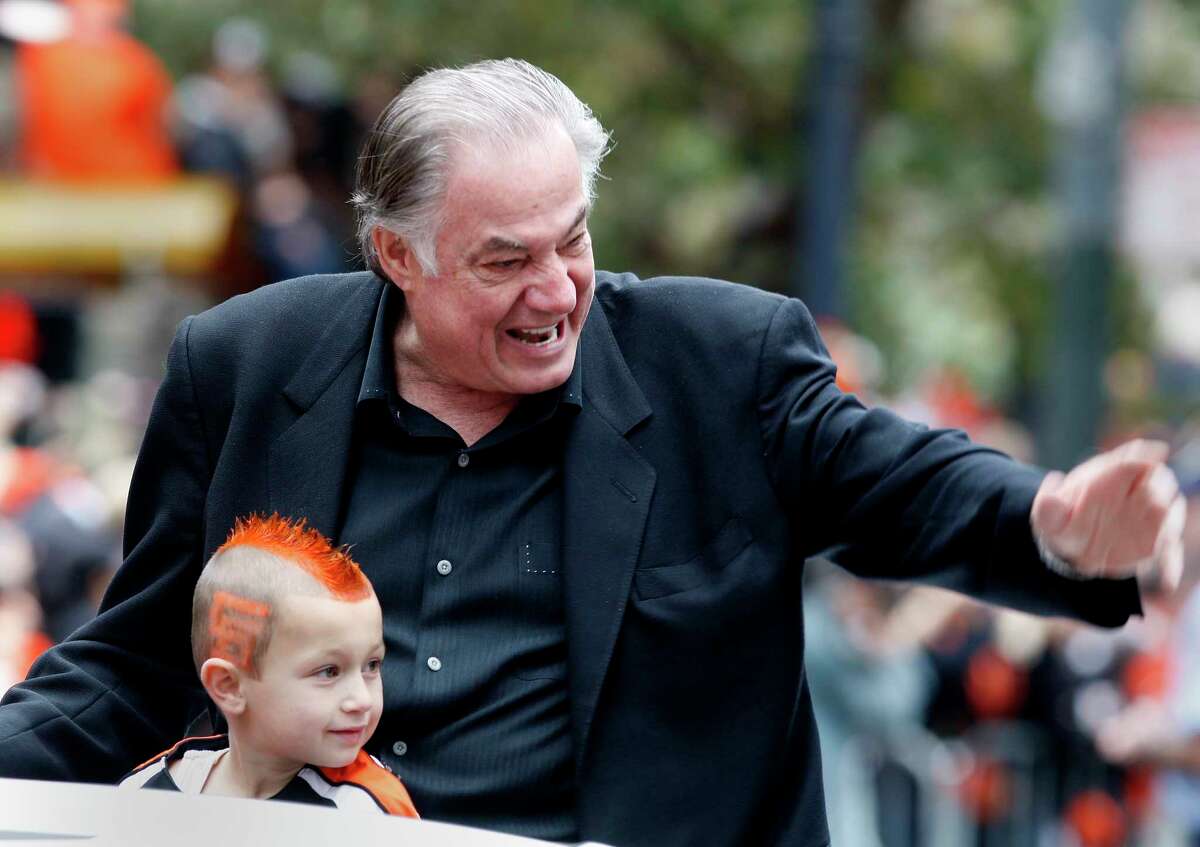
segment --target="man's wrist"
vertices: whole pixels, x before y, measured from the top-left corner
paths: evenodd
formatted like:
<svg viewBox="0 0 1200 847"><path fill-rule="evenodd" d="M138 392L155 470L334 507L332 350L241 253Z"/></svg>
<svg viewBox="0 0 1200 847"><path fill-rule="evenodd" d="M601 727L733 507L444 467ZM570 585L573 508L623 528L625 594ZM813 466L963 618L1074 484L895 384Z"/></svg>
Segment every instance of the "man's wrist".
<svg viewBox="0 0 1200 847"><path fill-rule="evenodd" d="M1045 567L1052 572L1060 576L1077 581L1089 581L1097 577L1079 571L1074 565L1054 552L1037 531L1031 525L1031 530L1036 548Z"/></svg>

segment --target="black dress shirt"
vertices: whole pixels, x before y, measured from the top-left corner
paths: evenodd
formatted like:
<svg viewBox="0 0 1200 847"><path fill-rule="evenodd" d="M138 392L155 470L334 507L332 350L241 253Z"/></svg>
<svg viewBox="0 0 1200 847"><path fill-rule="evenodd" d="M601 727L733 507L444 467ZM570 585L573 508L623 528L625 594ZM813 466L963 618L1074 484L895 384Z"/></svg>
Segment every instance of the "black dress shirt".
<svg viewBox="0 0 1200 847"><path fill-rule="evenodd" d="M404 779L422 816L540 838L569 841L575 837L573 756L565 678L566 654L561 578L561 442L581 403L579 366L561 388L525 398L498 427L469 448L452 428L398 397L391 338L403 302L397 291L388 285L377 313L357 408L355 448L349 473L341 543L348 543L382 600L385 633L384 714L368 748Z"/></svg>

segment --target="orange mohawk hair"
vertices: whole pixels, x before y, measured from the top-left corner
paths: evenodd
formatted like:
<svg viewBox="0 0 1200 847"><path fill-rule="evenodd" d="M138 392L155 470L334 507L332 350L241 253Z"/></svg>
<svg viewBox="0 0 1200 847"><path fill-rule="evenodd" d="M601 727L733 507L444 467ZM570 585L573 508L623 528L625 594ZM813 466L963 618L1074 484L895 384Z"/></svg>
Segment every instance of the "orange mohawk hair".
<svg viewBox="0 0 1200 847"><path fill-rule="evenodd" d="M371 596L373 590L369 581L344 548L335 549L323 535L315 529L307 526L305 519L289 520L276 513L267 518L256 515L237 519L226 541L215 553L219 554L236 547L251 547L270 553L295 564L311 575L337 599L345 601L361 600Z"/></svg>

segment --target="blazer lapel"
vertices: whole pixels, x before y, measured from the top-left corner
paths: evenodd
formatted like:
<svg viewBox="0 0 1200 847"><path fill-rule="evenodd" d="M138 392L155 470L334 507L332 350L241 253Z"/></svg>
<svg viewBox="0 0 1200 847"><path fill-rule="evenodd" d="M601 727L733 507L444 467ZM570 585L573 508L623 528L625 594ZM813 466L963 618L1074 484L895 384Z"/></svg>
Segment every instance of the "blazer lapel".
<svg viewBox="0 0 1200 847"><path fill-rule="evenodd" d="M630 591L633 570L640 554L643 533L656 478L655 470L626 439L626 435L652 412L621 356L604 314L597 302L584 328L580 361L582 367L584 403L568 437L564 460L564 515L563 539L565 615L568 639L568 677L577 772L581 769L594 711L615 644Z"/></svg>
<svg viewBox="0 0 1200 847"><path fill-rule="evenodd" d="M329 538L336 540L340 529L339 514L354 425L354 412L366 359L366 350L383 285L364 284L347 299L339 312L332 317L323 335L282 392L298 413L295 422L280 435L270 447L268 470L269 508L289 517L303 518Z"/></svg>

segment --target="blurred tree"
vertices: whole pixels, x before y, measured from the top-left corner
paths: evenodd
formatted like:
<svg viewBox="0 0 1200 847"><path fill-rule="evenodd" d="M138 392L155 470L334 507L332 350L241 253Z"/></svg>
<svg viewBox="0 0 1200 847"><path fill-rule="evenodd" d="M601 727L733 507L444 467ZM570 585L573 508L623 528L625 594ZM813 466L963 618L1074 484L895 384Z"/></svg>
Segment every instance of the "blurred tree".
<svg viewBox="0 0 1200 847"><path fill-rule="evenodd" d="M801 214L796 187L807 159L807 107L799 94L810 89L813 4L786 0L579 0L511 0L483 5L457 0L294 0L285 4L248 4L241 0L135 0L135 30L178 74L204 66L210 34L230 16L251 16L272 34L270 62L281 71L296 52L323 54L336 66L343 92L372 117L401 82L423 68L508 55L525 57L564 78L615 132L593 225L598 263L607 268L720 276L786 291L797 256L793 242ZM1042 366L1058 218L1050 193L1049 132L1034 96L1039 63L1065 0L871 0L872 22L863 94L855 229L844 296L851 324L878 342L888 363L887 389L903 389L933 367L951 364L963 370L986 399L1026 408ZM1159 43L1167 58L1133 58L1139 88L1193 98L1200 87L1200 14L1189 0L1144 0L1151 44ZM1115 315L1114 337L1122 346L1145 349L1144 310L1134 307ZM1138 304L1129 276L1118 276L1117 295L1121 303ZM1192 83L1179 83L1181 61Z"/></svg>

